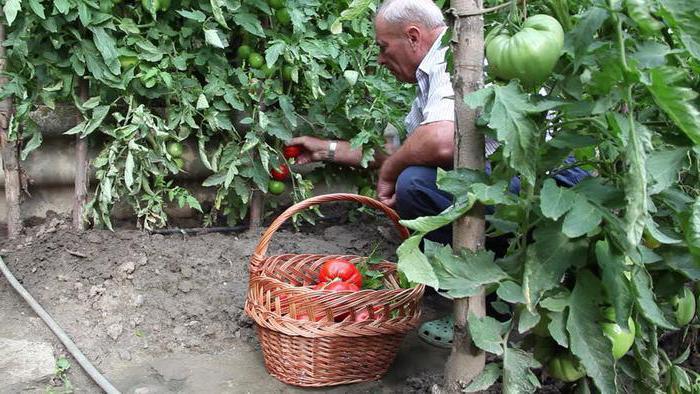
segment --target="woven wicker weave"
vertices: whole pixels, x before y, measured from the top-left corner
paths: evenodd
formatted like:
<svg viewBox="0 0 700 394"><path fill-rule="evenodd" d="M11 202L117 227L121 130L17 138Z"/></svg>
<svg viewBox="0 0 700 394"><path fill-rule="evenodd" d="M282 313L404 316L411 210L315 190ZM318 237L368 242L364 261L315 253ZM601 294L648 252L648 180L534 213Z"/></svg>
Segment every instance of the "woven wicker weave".
<svg viewBox="0 0 700 394"><path fill-rule="evenodd" d="M354 201L384 211L394 223L403 238L408 237L408 230L398 223L399 218L394 211L374 199L354 194L329 194L311 198L289 208L276 219L263 235L251 259L249 288L245 311L257 324L266 367L269 373L285 383L300 386L317 387L353 383L378 379L385 374L395 357L401 342L408 331L416 327L420 318L420 302L424 289L423 285L404 290L397 285L396 264L385 261L372 268L383 272L385 289L337 292L312 290L311 285L317 283L319 267L330 258L345 257L356 263L361 262L365 257L310 254L288 254L264 257L272 236L286 220L299 211L321 203L339 201ZM367 320L356 321L362 313Z"/></svg>

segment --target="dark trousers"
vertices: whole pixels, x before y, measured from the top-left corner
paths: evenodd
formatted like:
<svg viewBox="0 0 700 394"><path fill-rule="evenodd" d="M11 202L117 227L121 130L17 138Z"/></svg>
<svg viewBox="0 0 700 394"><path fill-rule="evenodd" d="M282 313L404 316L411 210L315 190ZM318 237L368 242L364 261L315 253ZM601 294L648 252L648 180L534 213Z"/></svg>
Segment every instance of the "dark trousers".
<svg viewBox="0 0 700 394"><path fill-rule="evenodd" d="M452 195L438 189L436 183L437 168L433 167L417 166L410 166L401 173L396 184L396 209L401 219L412 219L423 216L435 216L452 204ZM560 171L552 175L559 186L572 187L591 174L580 168L576 167ZM450 224L427 234L426 239L444 244L452 244L452 225ZM518 194L520 190L520 180L515 176L510 183L509 189L513 194ZM486 248L490 250L488 239ZM572 159L565 161L570 165ZM485 172L490 173L490 168ZM498 256L500 251L495 251Z"/></svg>

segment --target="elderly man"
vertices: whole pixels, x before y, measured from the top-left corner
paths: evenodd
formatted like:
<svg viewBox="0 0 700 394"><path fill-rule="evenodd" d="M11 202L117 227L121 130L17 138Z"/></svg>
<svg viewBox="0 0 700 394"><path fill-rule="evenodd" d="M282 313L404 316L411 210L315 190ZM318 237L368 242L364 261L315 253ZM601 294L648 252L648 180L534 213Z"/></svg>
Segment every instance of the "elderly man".
<svg viewBox="0 0 700 394"><path fill-rule="evenodd" d="M442 12L431 0L389 0L380 5L375 18L375 35L380 51L378 63L388 68L399 81L417 84L416 97L405 120L407 138L397 150L389 154L377 153L371 166L379 169L377 188L378 199L384 203L395 208L403 220L423 216L434 216L452 204L452 196L438 189L436 185L437 167L449 169L453 167L454 143L454 93L444 59L447 48L441 47L441 40L446 28ZM348 141L331 141L303 135L289 141L288 145L302 145L305 151L297 158L297 163L303 164L315 161L330 161L347 165L359 165L362 154L359 149L352 149ZM419 330L420 337L436 346L450 347L452 338L452 321L450 317L424 323ZM428 240L447 244L452 242L452 226L448 225L427 235ZM584 171L573 171L566 174L558 174L553 177L561 184L571 186L587 175ZM487 139L485 148L487 156L493 153L498 147L498 142ZM511 184L511 191L518 193L519 185L516 177Z"/></svg>

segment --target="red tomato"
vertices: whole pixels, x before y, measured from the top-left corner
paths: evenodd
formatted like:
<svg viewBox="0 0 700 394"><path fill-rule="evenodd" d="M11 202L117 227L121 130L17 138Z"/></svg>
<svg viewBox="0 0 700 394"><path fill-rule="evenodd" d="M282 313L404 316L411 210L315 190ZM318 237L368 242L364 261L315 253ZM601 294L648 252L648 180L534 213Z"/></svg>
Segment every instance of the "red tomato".
<svg viewBox="0 0 700 394"><path fill-rule="evenodd" d="M349 282L355 285L359 290L362 286L362 276L358 269L352 263L345 259L341 258L335 258L325 262L320 268L319 277L319 283L327 282L335 280L337 278L345 282Z"/></svg>
<svg viewBox="0 0 700 394"><path fill-rule="evenodd" d="M311 320L308 315L307 313L298 313L297 316L296 320L310 321ZM323 316L316 316L314 320L318 322L319 321L323 320Z"/></svg>
<svg viewBox="0 0 700 394"><path fill-rule="evenodd" d="M272 169L270 173L272 178L275 180L279 181L283 181L284 180L288 177L290 172L288 166L285 164L281 164L283 165L280 165L279 169Z"/></svg>
<svg viewBox="0 0 700 394"><path fill-rule="evenodd" d="M344 281L334 281L329 283L328 283L322 288L323 290L338 291L359 291L360 287L353 283Z"/></svg>
<svg viewBox="0 0 700 394"><path fill-rule="evenodd" d="M290 146L285 146L283 150L283 156L288 159L291 158L295 158L299 156L303 150L303 149L302 145L292 145Z"/></svg>

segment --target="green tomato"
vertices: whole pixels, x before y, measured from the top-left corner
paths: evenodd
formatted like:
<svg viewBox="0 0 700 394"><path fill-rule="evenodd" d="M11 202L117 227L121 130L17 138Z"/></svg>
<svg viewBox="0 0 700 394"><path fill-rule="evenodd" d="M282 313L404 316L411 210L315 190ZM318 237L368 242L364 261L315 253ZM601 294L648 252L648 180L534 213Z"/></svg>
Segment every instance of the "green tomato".
<svg viewBox="0 0 700 394"><path fill-rule="evenodd" d="M555 356L550 359L547 365L547 372L554 378L566 382L573 382L578 380L585 376L586 372L575 356L568 352L562 353Z"/></svg>
<svg viewBox="0 0 700 394"><path fill-rule="evenodd" d="M119 56L119 60L122 70L126 70L134 66L138 63L138 59L136 56L124 55L123 56Z"/></svg>
<svg viewBox="0 0 700 394"><path fill-rule="evenodd" d="M172 157L177 158L181 157L184 151L184 147L180 142L172 141L167 143L166 148L167 151Z"/></svg>
<svg viewBox="0 0 700 394"><path fill-rule="evenodd" d="M262 67L264 63L264 59L263 58L260 54L253 52L248 57L248 62L251 67L254 68L258 69Z"/></svg>
<svg viewBox="0 0 700 394"><path fill-rule="evenodd" d="M237 54L240 59L247 59L250 54L253 53L252 48L249 46L244 44L244 45L239 46L237 49Z"/></svg>
<svg viewBox="0 0 700 394"><path fill-rule="evenodd" d="M696 309L696 302L695 297L690 288L684 287L682 296L675 296L672 301L677 324L682 327L691 322L695 315Z"/></svg>
<svg viewBox="0 0 700 394"><path fill-rule="evenodd" d="M276 19L281 25L285 26L289 25L291 21L291 17L287 8L281 8L276 11L275 14Z"/></svg>
<svg viewBox="0 0 700 394"><path fill-rule="evenodd" d="M268 78L272 77L275 73L277 68L273 67L269 67L265 62L261 68L261 70L267 79Z"/></svg>
<svg viewBox="0 0 700 394"><path fill-rule="evenodd" d="M564 33L562 27L556 19L548 15L540 14L528 17L523 24L521 30L512 36L508 32L492 30L486 38L486 57L488 61L489 73L493 76L506 80L519 79L525 88L533 88L539 86L551 73L560 57L564 42Z"/></svg>
<svg viewBox="0 0 700 394"><path fill-rule="evenodd" d="M283 0L268 0L268 5L272 8L278 10L284 7L285 5L285 1Z"/></svg>
<svg viewBox="0 0 700 394"><path fill-rule="evenodd" d="M634 322L631 317L628 320L629 331L622 329L616 322L616 318L614 308L608 307L603 310L603 315L606 320L600 324L603 331L606 336L611 341L613 357L617 360L623 357L631 347L635 339L636 328Z"/></svg>
<svg viewBox="0 0 700 394"><path fill-rule="evenodd" d="M285 65L282 69L282 75L284 80L288 81L292 81L293 79L294 67L290 65Z"/></svg>
<svg viewBox="0 0 700 394"><path fill-rule="evenodd" d="M268 183L268 190L271 194L275 195L279 195L283 193L285 191L286 187L284 183L280 181L274 180L270 180Z"/></svg>
<svg viewBox="0 0 700 394"><path fill-rule="evenodd" d="M185 164L185 162L183 158L179 157L175 157L174 160L174 161L179 169L183 169Z"/></svg>

